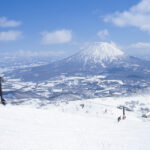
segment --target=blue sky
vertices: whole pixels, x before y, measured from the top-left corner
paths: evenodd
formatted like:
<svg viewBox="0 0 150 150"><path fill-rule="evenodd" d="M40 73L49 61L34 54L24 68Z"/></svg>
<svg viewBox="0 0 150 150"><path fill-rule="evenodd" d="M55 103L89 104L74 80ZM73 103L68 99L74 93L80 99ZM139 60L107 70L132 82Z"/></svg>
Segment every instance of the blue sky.
<svg viewBox="0 0 150 150"><path fill-rule="evenodd" d="M80 50L80 48L88 43L91 43L95 41L106 41L108 42L113 41L125 51L130 54L135 55L139 54L145 56L150 55L150 4L150 0L80 0L12 0L0 0L0 52L4 52L6 51L11 53L15 51L31 52L38 51L49 52L50 55L55 55L70 54Z"/></svg>

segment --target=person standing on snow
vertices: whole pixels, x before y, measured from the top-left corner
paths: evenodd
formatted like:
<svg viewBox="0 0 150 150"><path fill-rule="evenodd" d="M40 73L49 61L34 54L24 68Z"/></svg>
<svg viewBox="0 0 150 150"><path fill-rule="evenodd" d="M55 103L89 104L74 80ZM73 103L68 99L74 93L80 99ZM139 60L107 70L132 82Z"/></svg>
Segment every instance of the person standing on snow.
<svg viewBox="0 0 150 150"><path fill-rule="evenodd" d="M2 88L2 77L0 77L0 92L1 104L6 105L6 101L3 97Z"/></svg>

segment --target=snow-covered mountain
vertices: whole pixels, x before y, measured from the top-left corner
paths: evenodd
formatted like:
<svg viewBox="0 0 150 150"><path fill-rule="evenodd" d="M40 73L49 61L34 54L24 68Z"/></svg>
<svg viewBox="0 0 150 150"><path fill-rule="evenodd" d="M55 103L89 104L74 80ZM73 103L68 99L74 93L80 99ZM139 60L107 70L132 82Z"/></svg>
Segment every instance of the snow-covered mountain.
<svg viewBox="0 0 150 150"><path fill-rule="evenodd" d="M72 59L77 58L76 62L77 61L81 61L85 63L83 64L90 63L96 64L98 63L102 65L107 62L111 62L118 59L124 55L124 53L119 49L118 49L114 43L99 42L95 42L95 43L91 45L74 56L69 58L70 61L72 61Z"/></svg>
<svg viewBox="0 0 150 150"><path fill-rule="evenodd" d="M110 149L141 150L141 149L148 150L150 146L149 139L150 130L149 125L149 118L143 118L142 116L150 112L150 96L148 95L142 96L135 92L142 91L142 95L150 85L149 77L150 79L150 63L134 57L127 56L112 43L95 43L88 48L72 56L57 62L46 65L35 67L27 67L23 69L18 69L7 73L6 83L3 83L4 97L8 103L20 105L19 106L9 105L6 107L1 106L0 113L1 122L0 127L1 136L0 137L1 141L0 150L9 149L13 150L28 149L36 150L41 149L47 150L52 149L86 150L91 149L97 150L101 149L106 150ZM117 118L122 115L122 106L126 106L126 120L122 120L117 123ZM136 95L129 96L131 93ZM18 134L20 138L18 143ZM38 109L42 107L44 109Z"/></svg>
<svg viewBox="0 0 150 150"><path fill-rule="evenodd" d="M128 56L121 51L115 44L111 43L99 42L101 43L95 43L75 54L67 58L51 63L47 65L43 65L35 67L31 67L20 69L13 70L5 73L5 77L8 77L8 81L5 87L8 87L13 90L4 93L7 97L12 99L12 96L18 99L31 98L39 98L42 100L54 101L57 100L71 100L84 99L96 97L103 97L114 96L127 95L148 90L150 86L150 62L142 60L132 56Z"/></svg>
<svg viewBox="0 0 150 150"><path fill-rule="evenodd" d="M1 150L9 149L13 150L28 149L37 150L42 149L47 150L51 149L58 150L90 150L92 149L97 150L101 149L106 150L110 149L125 150L142 150L140 149L149 150L150 145L149 138L150 131L149 124L150 118L142 118L150 112L150 96L137 93L136 92L142 91L143 94L150 85L149 77L150 75L150 63L134 57L127 56L112 43L94 43L94 44L80 52L72 56L57 62L46 65L35 67L25 67L12 71L8 70L5 77L6 81L2 84L4 97L8 103L7 107L0 106L0 116L1 120L0 129L1 134L0 137L1 142L0 147ZM118 121L118 117L122 115L122 107L125 106L126 119ZM131 92L136 94L135 95L129 96ZM20 106L13 106L9 104L14 104Z"/></svg>
<svg viewBox="0 0 150 150"><path fill-rule="evenodd" d="M20 78L25 81L36 81L34 82L47 80L61 75L70 76L75 76L100 75L104 75L110 78L115 79L127 80L128 79L140 79L144 78L145 79L149 79L150 66L150 62L138 59L138 58L125 55L114 43L98 42L91 45L87 48L69 57L59 61L46 65L35 67L30 68L25 70L16 70L12 73L8 74L10 76L16 78Z"/></svg>

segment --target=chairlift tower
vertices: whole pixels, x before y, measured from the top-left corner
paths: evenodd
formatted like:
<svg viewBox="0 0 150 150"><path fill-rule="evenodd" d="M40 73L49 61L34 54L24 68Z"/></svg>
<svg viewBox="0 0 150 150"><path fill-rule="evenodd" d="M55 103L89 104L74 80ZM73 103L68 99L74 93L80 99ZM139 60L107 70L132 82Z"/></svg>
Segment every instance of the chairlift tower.
<svg viewBox="0 0 150 150"><path fill-rule="evenodd" d="M125 110L125 106L123 106L123 115L122 119L125 120L126 119Z"/></svg>

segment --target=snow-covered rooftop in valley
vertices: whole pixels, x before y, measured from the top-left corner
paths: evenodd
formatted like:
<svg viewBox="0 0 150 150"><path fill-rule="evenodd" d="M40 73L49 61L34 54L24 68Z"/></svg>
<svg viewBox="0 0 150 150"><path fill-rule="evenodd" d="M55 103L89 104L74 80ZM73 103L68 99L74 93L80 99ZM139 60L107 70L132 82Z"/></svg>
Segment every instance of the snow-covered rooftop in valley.
<svg viewBox="0 0 150 150"><path fill-rule="evenodd" d="M111 61L124 55L124 51L123 53L113 42L109 43L105 42L96 42L92 44L83 50L82 51L80 54L80 57L86 61L94 61L96 63L101 63L103 61L108 61L112 62Z"/></svg>

